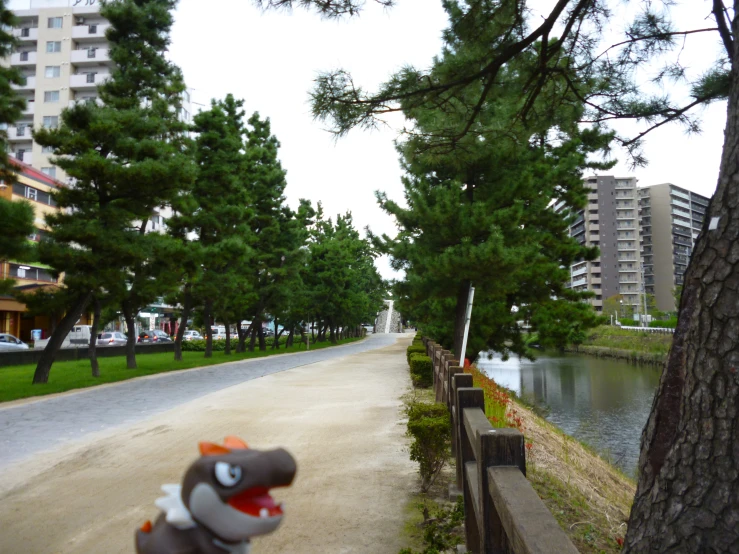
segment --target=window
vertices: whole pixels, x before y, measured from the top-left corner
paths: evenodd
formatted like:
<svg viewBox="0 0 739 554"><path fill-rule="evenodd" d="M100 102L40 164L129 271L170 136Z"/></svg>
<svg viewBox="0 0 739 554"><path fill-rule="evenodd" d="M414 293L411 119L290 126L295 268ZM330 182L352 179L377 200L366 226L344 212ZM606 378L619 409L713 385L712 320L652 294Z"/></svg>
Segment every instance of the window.
<svg viewBox="0 0 739 554"><path fill-rule="evenodd" d="M61 52L61 41L47 41L46 46L46 52L49 53L56 53Z"/></svg>
<svg viewBox="0 0 739 554"><path fill-rule="evenodd" d="M60 76L60 66L46 66L45 71L45 77L48 78L59 78Z"/></svg>
<svg viewBox="0 0 739 554"><path fill-rule="evenodd" d="M46 128L56 128L58 125L58 116L44 116L43 119L43 127Z"/></svg>
<svg viewBox="0 0 739 554"><path fill-rule="evenodd" d="M31 200L37 201L37 189L30 187L26 187L25 193L25 197Z"/></svg>
<svg viewBox="0 0 739 554"><path fill-rule="evenodd" d="M25 136L26 125L24 124L18 124L16 128L16 136L21 137L21 136Z"/></svg>
<svg viewBox="0 0 739 554"><path fill-rule="evenodd" d="M89 58L93 58L93 60L96 56L96 52L97 48L92 47L87 49L87 57Z"/></svg>
<svg viewBox="0 0 739 554"><path fill-rule="evenodd" d="M97 32L97 28L98 28L97 24L91 24L93 25L89 25L89 34L96 34Z"/></svg>
<svg viewBox="0 0 739 554"><path fill-rule="evenodd" d="M86 73L86 82L89 83L94 83L95 81L95 79L96 73Z"/></svg>
<svg viewBox="0 0 739 554"><path fill-rule="evenodd" d="M56 177L56 167L51 166L53 167L43 167L42 166L41 171L48 176L54 178Z"/></svg>
<svg viewBox="0 0 739 554"><path fill-rule="evenodd" d="M55 103L59 102L60 92L58 91L45 91L44 94L44 102L47 103Z"/></svg>
<svg viewBox="0 0 739 554"><path fill-rule="evenodd" d="M46 154L50 154L54 151L53 147L49 146L43 146L42 149L42 153Z"/></svg>
<svg viewBox="0 0 739 554"><path fill-rule="evenodd" d="M50 17L52 18L48 18L48 28L62 28L63 24L63 18L61 17Z"/></svg>
<svg viewBox="0 0 739 554"><path fill-rule="evenodd" d="M26 27L21 29L21 37L30 37L30 28Z"/></svg>

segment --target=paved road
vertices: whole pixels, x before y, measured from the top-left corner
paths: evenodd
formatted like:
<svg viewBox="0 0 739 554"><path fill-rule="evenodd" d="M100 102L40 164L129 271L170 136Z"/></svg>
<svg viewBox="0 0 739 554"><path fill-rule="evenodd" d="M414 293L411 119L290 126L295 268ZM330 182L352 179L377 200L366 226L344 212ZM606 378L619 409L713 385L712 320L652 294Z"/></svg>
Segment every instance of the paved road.
<svg viewBox="0 0 739 554"><path fill-rule="evenodd" d="M153 378L137 379L110 386L88 389L70 394L5 408L0 405L0 468L22 460L39 452L52 449L67 441L80 439L89 434L107 430L121 425L132 424L206 395L249 380L310 364L377 349L394 344L401 334L376 334L363 341L343 346L295 354L279 355L160 375Z"/></svg>

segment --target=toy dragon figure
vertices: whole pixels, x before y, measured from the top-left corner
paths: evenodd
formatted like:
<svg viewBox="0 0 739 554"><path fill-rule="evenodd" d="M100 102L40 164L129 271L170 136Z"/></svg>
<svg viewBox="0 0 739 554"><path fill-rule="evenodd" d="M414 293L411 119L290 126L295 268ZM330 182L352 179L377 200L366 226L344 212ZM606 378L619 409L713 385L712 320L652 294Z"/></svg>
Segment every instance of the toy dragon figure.
<svg viewBox="0 0 739 554"><path fill-rule="evenodd" d="M202 456L189 467L181 485L163 485L162 490L168 495L157 500L155 505L163 511L153 525L148 520L135 534L137 554L249 554L251 537L271 533L281 524L283 513L282 504L277 504L269 494L269 489L291 485L296 472L296 463L286 450L258 451L249 449L246 443L235 437L226 437L223 446L205 442L199 445Z"/></svg>

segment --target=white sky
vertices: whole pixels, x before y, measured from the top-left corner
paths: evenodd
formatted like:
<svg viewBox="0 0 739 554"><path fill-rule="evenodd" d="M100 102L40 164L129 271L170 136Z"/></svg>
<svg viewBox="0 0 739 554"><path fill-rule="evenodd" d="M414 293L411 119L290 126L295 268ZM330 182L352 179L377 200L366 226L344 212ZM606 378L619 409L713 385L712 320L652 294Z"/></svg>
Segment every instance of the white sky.
<svg viewBox="0 0 739 554"><path fill-rule="evenodd" d="M256 111L272 120L272 130L282 144L280 158L288 173L287 197L293 206L300 197L322 202L327 215L352 211L357 228L369 225L375 233L395 234L394 222L378 208L373 191L385 190L391 198L402 200L401 173L393 143L398 131L389 128L374 132L354 131L337 142L311 117L308 94L318 71L343 67L352 73L356 83L372 91L405 63L426 69L441 48L441 32L447 21L439 0L398 0L398 5L387 12L370 1L360 17L342 21L328 21L305 11L261 13L249 0L180 0L172 35L171 57L183 70L188 86L195 89L193 101L206 104L229 93L246 100L247 116ZM725 104L713 106L704 111L703 134L689 137L672 124L648 135L645 149L650 165L632 172L624 162L608 173L637 176L641 185L671 182L709 197L715 190L725 122ZM716 48L717 36L692 35L680 61L691 67L703 67ZM709 0L691 3L682 17L686 27L713 27ZM384 278L394 276L386 260L377 261ZM397 127L402 126L402 118L390 120ZM540 0L534 3L546 8L551 3ZM615 27L609 30L615 35L621 30ZM616 152L616 157L625 159L623 153Z"/></svg>

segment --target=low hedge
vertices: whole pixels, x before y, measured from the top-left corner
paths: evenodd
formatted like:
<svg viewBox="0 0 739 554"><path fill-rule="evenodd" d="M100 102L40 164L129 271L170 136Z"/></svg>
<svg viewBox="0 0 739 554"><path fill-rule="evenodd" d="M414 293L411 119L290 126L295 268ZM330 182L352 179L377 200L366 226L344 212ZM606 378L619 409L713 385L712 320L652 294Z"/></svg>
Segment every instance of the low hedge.
<svg viewBox="0 0 739 554"><path fill-rule="evenodd" d="M407 361L410 366L410 361L411 357L415 354L426 354L426 348L422 345L412 345L407 348Z"/></svg>
<svg viewBox="0 0 739 554"><path fill-rule="evenodd" d="M412 438L410 449L410 456L411 460L419 463L419 471L422 482L422 492L428 491L448 460L451 446L451 425L449 412L445 404L439 403L425 403L415 402L408 406L406 412L408 416L407 435Z"/></svg>
<svg viewBox="0 0 739 554"><path fill-rule="evenodd" d="M413 354L410 358L410 370L411 376L414 386L426 388L432 386L433 382L433 368L431 358L423 354Z"/></svg>

